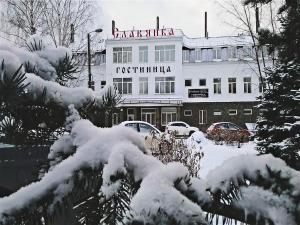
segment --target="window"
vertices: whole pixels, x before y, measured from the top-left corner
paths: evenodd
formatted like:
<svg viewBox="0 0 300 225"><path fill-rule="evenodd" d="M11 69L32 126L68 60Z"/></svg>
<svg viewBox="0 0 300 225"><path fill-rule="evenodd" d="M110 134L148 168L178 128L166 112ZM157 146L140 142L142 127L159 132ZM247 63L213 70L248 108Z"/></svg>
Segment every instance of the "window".
<svg viewBox="0 0 300 225"><path fill-rule="evenodd" d="M106 86L106 81L101 81L100 86L101 84L101 88L104 88L105 84Z"/></svg>
<svg viewBox="0 0 300 225"><path fill-rule="evenodd" d="M229 57L228 52L228 48L226 47L222 47L221 50L221 59L224 60L228 60Z"/></svg>
<svg viewBox="0 0 300 225"><path fill-rule="evenodd" d="M213 59L213 49L211 48L205 48L201 49L201 57L202 61L212 61Z"/></svg>
<svg viewBox="0 0 300 225"><path fill-rule="evenodd" d="M112 125L116 125L119 124L119 118L118 113L113 113L112 118Z"/></svg>
<svg viewBox="0 0 300 225"><path fill-rule="evenodd" d="M155 80L155 93L158 94L170 94L175 92L175 77L156 77Z"/></svg>
<svg viewBox="0 0 300 225"><path fill-rule="evenodd" d="M135 120L135 109L131 108L128 108L127 111L127 121L131 121Z"/></svg>
<svg viewBox="0 0 300 225"><path fill-rule="evenodd" d="M142 108L141 111L141 120L149 123L153 125L155 125L156 121L156 109L154 108Z"/></svg>
<svg viewBox="0 0 300 225"><path fill-rule="evenodd" d="M184 110L184 116L192 116L192 110Z"/></svg>
<svg viewBox="0 0 300 225"><path fill-rule="evenodd" d="M191 79L187 79L186 81L185 79L185 86L188 87L192 86L192 80Z"/></svg>
<svg viewBox="0 0 300 225"><path fill-rule="evenodd" d="M262 81L260 78L259 85L259 92L261 93L265 90L266 86L266 84L264 80Z"/></svg>
<svg viewBox="0 0 300 225"><path fill-rule="evenodd" d="M221 94L221 78L214 78L213 81L214 90L214 94Z"/></svg>
<svg viewBox="0 0 300 225"><path fill-rule="evenodd" d="M237 57L237 48L235 47L231 47L230 50L230 58L232 59L236 59Z"/></svg>
<svg viewBox="0 0 300 225"><path fill-rule="evenodd" d="M161 124L162 126L166 126L169 123L177 120L177 109L172 107L173 108L162 108L161 111Z"/></svg>
<svg viewBox="0 0 300 225"><path fill-rule="evenodd" d="M245 46L244 51L244 58L251 59L252 59L253 55L252 57L252 47L250 46Z"/></svg>
<svg viewBox="0 0 300 225"><path fill-rule="evenodd" d="M268 47L264 45L264 47L263 45L259 51L260 53L259 54L259 58L265 57L263 58L267 59L269 55Z"/></svg>
<svg viewBox="0 0 300 225"><path fill-rule="evenodd" d="M251 93L251 77L245 77L244 80L244 93Z"/></svg>
<svg viewBox="0 0 300 225"><path fill-rule="evenodd" d="M237 58L241 60L242 59L244 58L244 53L243 46L237 46Z"/></svg>
<svg viewBox="0 0 300 225"><path fill-rule="evenodd" d="M195 61L201 61L201 49L197 48L199 49L195 49Z"/></svg>
<svg viewBox="0 0 300 225"><path fill-rule="evenodd" d="M120 94L132 94L132 78L113 78L113 83L115 87L116 87Z"/></svg>
<svg viewBox="0 0 300 225"><path fill-rule="evenodd" d="M148 46L140 46L139 49L139 62L142 63L147 63L148 61Z"/></svg>
<svg viewBox="0 0 300 225"><path fill-rule="evenodd" d="M205 110L199 110L199 124L206 124L207 122L207 111Z"/></svg>
<svg viewBox="0 0 300 225"><path fill-rule="evenodd" d="M236 92L236 78L228 78L228 81L229 93L231 93L235 94Z"/></svg>
<svg viewBox="0 0 300 225"><path fill-rule="evenodd" d="M252 115L252 109L244 109L243 111L244 115Z"/></svg>
<svg viewBox="0 0 300 225"><path fill-rule="evenodd" d="M237 110L235 109L232 109L228 110L228 115L237 115Z"/></svg>
<svg viewBox="0 0 300 225"><path fill-rule="evenodd" d="M132 47L114 47L113 50L113 63L131 63L132 61Z"/></svg>
<svg viewBox="0 0 300 225"><path fill-rule="evenodd" d="M189 62L190 54L189 50L183 50L182 55L183 53L182 57L183 55L183 62Z"/></svg>
<svg viewBox="0 0 300 225"><path fill-rule="evenodd" d="M206 79L200 79L199 82L199 86L206 86Z"/></svg>
<svg viewBox="0 0 300 225"><path fill-rule="evenodd" d="M161 45L159 46L155 46L155 62L174 62L175 60L175 45Z"/></svg>
<svg viewBox="0 0 300 225"><path fill-rule="evenodd" d="M139 94L148 94L148 77L139 77Z"/></svg>
<svg viewBox="0 0 300 225"><path fill-rule="evenodd" d="M213 113L214 116L221 116L222 114L222 112L218 110L215 110Z"/></svg>
<svg viewBox="0 0 300 225"><path fill-rule="evenodd" d="M217 49L213 49L213 59L216 60L221 60L221 48L215 48Z"/></svg>

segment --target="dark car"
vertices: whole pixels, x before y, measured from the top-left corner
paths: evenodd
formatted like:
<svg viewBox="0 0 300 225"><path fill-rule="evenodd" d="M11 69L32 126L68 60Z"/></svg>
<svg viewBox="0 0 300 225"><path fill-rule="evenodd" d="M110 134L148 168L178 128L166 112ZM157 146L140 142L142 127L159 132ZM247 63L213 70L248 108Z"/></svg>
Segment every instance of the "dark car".
<svg viewBox="0 0 300 225"><path fill-rule="evenodd" d="M233 123L229 122L218 122L220 123L215 123L210 126L207 130L207 137L214 140L219 141L235 141L244 142L249 141L249 140L252 135L247 129L244 129Z"/></svg>

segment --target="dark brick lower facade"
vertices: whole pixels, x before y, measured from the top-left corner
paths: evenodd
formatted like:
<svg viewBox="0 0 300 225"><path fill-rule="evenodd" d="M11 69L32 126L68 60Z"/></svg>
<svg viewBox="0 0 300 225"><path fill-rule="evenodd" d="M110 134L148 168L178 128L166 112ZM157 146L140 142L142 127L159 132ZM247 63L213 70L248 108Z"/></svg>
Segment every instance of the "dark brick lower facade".
<svg viewBox="0 0 300 225"><path fill-rule="evenodd" d="M205 103L185 103L181 106L170 106L176 109L176 114L177 112L176 120L184 121L192 126L198 127L200 130L205 131L212 123L219 122L232 122L240 126L245 128L245 123L255 123L258 113L256 106L259 102L209 102ZM117 114L118 120L116 123L131 119L128 116L128 108L133 116L132 119L137 120L144 120L141 115L142 109L155 109L155 117L152 121L153 125L162 130L164 130L164 127L161 123L161 113L163 108L170 107L166 105L167 106L150 106L126 107L120 108Z"/></svg>
<svg viewBox="0 0 300 225"><path fill-rule="evenodd" d="M219 122L232 122L240 126L245 128L245 123L255 123L256 119L258 115L258 110L256 107L259 102L209 102L205 103L184 103L181 116L181 120L186 122L192 126L198 127L204 132L212 123ZM206 110L206 118L204 118L204 123L200 124L199 122L200 118L199 113L200 110ZM192 110L192 116L185 116L184 113L185 110ZM232 114L232 110L236 110L237 115L229 115L229 110ZM252 110L252 114L249 113L250 109Z"/></svg>

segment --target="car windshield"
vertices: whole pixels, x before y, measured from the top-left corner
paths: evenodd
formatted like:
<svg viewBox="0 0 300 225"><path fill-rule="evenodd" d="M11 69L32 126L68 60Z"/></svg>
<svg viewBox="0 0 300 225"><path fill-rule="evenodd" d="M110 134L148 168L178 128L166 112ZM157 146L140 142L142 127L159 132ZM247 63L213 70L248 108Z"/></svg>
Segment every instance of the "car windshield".
<svg viewBox="0 0 300 225"><path fill-rule="evenodd" d="M239 130L240 129L237 125L229 123L228 125L229 129L235 130Z"/></svg>
<svg viewBox="0 0 300 225"><path fill-rule="evenodd" d="M147 134L151 132L153 129L154 131L156 130L152 127L146 124L141 124L143 123L139 124L140 132L141 133L147 133Z"/></svg>
<svg viewBox="0 0 300 225"><path fill-rule="evenodd" d="M187 126L183 123L174 123L169 126L172 126L185 127Z"/></svg>
<svg viewBox="0 0 300 225"><path fill-rule="evenodd" d="M228 129L228 127L226 123L221 123L223 124L218 124L217 123L216 128L223 129Z"/></svg>
<svg viewBox="0 0 300 225"><path fill-rule="evenodd" d="M138 131L137 127L137 123L129 123L124 125L127 127L129 127L135 130L136 131Z"/></svg>

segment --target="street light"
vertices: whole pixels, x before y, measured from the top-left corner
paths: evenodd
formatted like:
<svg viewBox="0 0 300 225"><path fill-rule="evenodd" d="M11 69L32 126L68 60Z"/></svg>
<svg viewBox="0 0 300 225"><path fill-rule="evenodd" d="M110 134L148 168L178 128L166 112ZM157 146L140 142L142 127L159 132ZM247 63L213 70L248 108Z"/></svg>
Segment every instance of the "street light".
<svg viewBox="0 0 300 225"><path fill-rule="evenodd" d="M92 81L91 66L91 60L90 43L90 34L94 32L99 33L103 31L100 27L99 29L97 29L93 31L87 33L88 47L88 88L92 88L90 89L94 90L94 81Z"/></svg>

